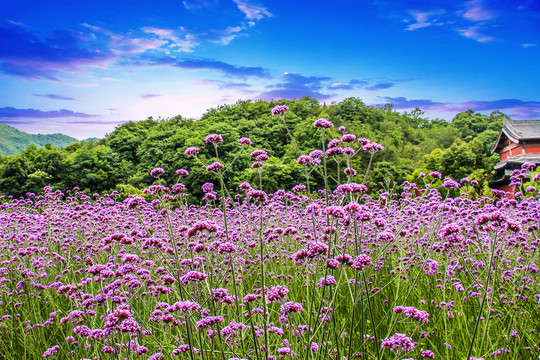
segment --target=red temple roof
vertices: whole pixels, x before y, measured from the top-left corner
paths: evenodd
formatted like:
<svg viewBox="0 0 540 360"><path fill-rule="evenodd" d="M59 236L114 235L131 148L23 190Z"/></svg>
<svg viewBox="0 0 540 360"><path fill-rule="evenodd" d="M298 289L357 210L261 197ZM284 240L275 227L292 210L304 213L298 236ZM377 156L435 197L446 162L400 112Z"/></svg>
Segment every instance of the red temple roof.
<svg viewBox="0 0 540 360"><path fill-rule="evenodd" d="M491 151L492 154L498 150L499 148L503 146L504 139L507 138L514 143L519 143L525 141L536 140L540 140L540 120L504 120L503 122L502 129L496 142Z"/></svg>

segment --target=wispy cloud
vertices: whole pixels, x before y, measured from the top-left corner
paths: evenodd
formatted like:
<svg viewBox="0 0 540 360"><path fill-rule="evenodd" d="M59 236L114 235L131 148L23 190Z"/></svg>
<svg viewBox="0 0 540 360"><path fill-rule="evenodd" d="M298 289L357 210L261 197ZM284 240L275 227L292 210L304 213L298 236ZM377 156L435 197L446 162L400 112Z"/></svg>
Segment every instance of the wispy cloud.
<svg viewBox="0 0 540 360"><path fill-rule="evenodd" d="M247 21L247 25L253 26L261 19L273 16L273 14L264 6L260 4L260 2L255 3L253 0L232 0L232 2L236 7L244 16ZM183 0L183 4L185 8L196 13L202 14L203 12L214 11L220 11L219 0ZM228 0L227 3L231 3Z"/></svg>
<svg viewBox="0 0 540 360"><path fill-rule="evenodd" d="M530 101L518 99L500 99L502 100L486 101L467 101L456 104L447 104L446 107L447 111L464 111L468 109L472 109L478 111L486 111L501 110L507 113L512 117L518 119L540 119L540 101Z"/></svg>
<svg viewBox="0 0 540 360"><path fill-rule="evenodd" d="M364 87L365 90L373 91L386 89L390 88L394 86L394 83L390 82L381 82L368 86Z"/></svg>
<svg viewBox="0 0 540 360"><path fill-rule="evenodd" d="M431 26L436 25L442 25L443 23L439 18L439 16L443 15L447 12L443 9L437 9L428 11L423 11L411 10L410 12L415 22L407 25L406 30L414 30Z"/></svg>
<svg viewBox="0 0 540 360"><path fill-rule="evenodd" d="M164 96L160 94L145 94L140 96L143 99L150 99Z"/></svg>
<svg viewBox="0 0 540 360"><path fill-rule="evenodd" d="M454 110L459 111L465 108L470 108L481 111L482 110L504 109L519 108L524 107L533 110L540 111L540 101L528 101L517 99L499 99L501 100L485 101L467 101L457 104L457 106L448 105L449 110Z"/></svg>
<svg viewBox="0 0 540 360"><path fill-rule="evenodd" d="M458 29L458 31L462 36L475 40L479 42L486 42L493 41L494 37L486 35L480 31L479 27L477 26L470 26L470 27L462 29Z"/></svg>
<svg viewBox="0 0 540 360"><path fill-rule="evenodd" d="M252 20L260 20L266 17L271 17L272 15L265 7L251 3L250 1L242 0L233 0L238 7L238 9L244 13L247 19Z"/></svg>
<svg viewBox="0 0 540 360"><path fill-rule="evenodd" d="M89 30L92 37L96 39L102 46L111 49L117 57L120 57L133 54L138 54L150 51L164 51L191 52L198 43L194 38L194 36L182 28L174 29L159 28L148 26L135 31L130 31L125 33L112 31L108 29L82 22L81 26Z"/></svg>
<svg viewBox="0 0 540 360"><path fill-rule="evenodd" d="M436 109L440 107L445 105L444 103L436 102L426 99L408 99L404 97L378 97L386 102L393 105L397 109L406 109L418 107L428 110L429 109Z"/></svg>
<svg viewBox="0 0 540 360"><path fill-rule="evenodd" d="M438 102L427 99L408 99L404 97L378 97L388 103L392 104L397 109L409 109L419 107L424 110L430 110L442 112L462 112L471 109L477 111L487 111L502 110L517 119L540 119L540 101L535 101L516 99L504 99L487 101L473 100L456 103Z"/></svg>
<svg viewBox="0 0 540 360"><path fill-rule="evenodd" d="M354 88L354 86L350 84L336 83L334 83L328 86L329 89L338 90L353 90Z"/></svg>
<svg viewBox="0 0 540 360"><path fill-rule="evenodd" d="M87 125L114 125L126 123L130 121L131 120L104 120L102 121L98 120L92 121L94 120L85 120L81 121L69 121L65 122L68 124Z"/></svg>
<svg viewBox="0 0 540 360"><path fill-rule="evenodd" d="M325 93L321 92L332 79L328 77L308 76L304 76L300 74L287 72L282 76L283 82L272 85L268 87L268 90L260 94L259 98L264 100L279 99L298 99L307 96L320 100L326 100L332 97L334 94Z"/></svg>
<svg viewBox="0 0 540 360"><path fill-rule="evenodd" d="M48 111L30 108L26 109L20 109L12 107L4 107L0 109L0 118L4 119L15 118L32 118L36 119L53 118L67 118L71 117L86 118L92 118L100 116L78 112L75 112L70 110L64 109Z"/></svg>
<svg viewBox="0 0 540 360"><path fill-rule="evenodd" d="M170 66L184 69L199 70L214 70L222 73L226 75L243 78L248 77L256 77L265 78L269 76L264 68L260 67L238 66L223 62L209 59L178 59L173 57L159 58L148 56L142 56L137 60L130 63L131 65L150 66Z"/></svg>
<svg viewBox="0 0 540 360"><path fill-rule="evenodd" d="M352 90L364 88L364 87L369 85L371 83L370 82L366 80L353 79L345 83L335 82L328 85L327 88L329 90Z"/></svg>
<svg viewBox="0 0 540 360"><path fill-rule="evenodd" d="M208 79L210 80L205 80L198 83L196 85L202 86L206 86L210 85L215 86L222 90L236 90L244 92L250 92L249 90L252 86L251 84L244 82L237 82L218 80L214 80Z"/></svg>
<svg viewBox="0 0 540 360"><path fill-rule="evenodd" d="M497 13L491 9L487 8L484 4L482 0L473 0L465 3L465 10L463 13L463 17L469 20L478 22L483 21L489 20L497 17Z"/></svg>
<svg viewBox="0 0 540 360"><path fill-rule="evenodd" d="M231 26L224 29L212 29L206 33L199 36L208 41L222 45L226 45L230 44L233 40L242 35L247 35L243 32L246 28L246 26Z"/></svg>
<svg viewBox="0 0 540 360"><path fill-rule="evenodd" d="M489 8L485 5L483 0L472 0L464 3L464 10L457 12L464 19L474 23L475 24L457 29L458 33L463 36L477 41L482 43L495 40L494 36L486 35L485 33L486 29L485 22L495 18L499 15L497 12Z"/></svg>
<svg viewBox="0 0 540 360"><path fill-rule="evenodd" d="M67 29L55 31L48 36L35 33L25 26L8 22L0 22L0 72L11 75L37 79L57 80L66 73L80 73L90 68L107 68L114 64L132 64L140 55L165 56L169 57L173 54L193 52L196 47L203 43L213 43L221 45L227 45L236 38L244 33L248 25L230 26L223 29L211 29L197 33L189 31L182 27L173 29L161 27L148 26L124 33L111 31L102 27L83 22L78 29ZM170 66L188 68L212 68L230 74L256 76L262 76L262 69L253 67L238 67L209 60L170 61Z"/></svg>
<svg viewBox="0 0 540 360"><path fill-rule="evenodd" d="M188 32L182 28L176 29L178 30L173 29L150 27L144 27L141 29L144 33L156 36L161 41L159 42L154 41L154 42L149 44L155 45L154 49L158 47L162 47L175 52L192 52L196 46L200 44L200 42L194 34Z"/></svg>
<svg viewBox="0 0 540 360"><path fill-rule="evenodd" d="M483 0L472 0L461 4L453 8L442 9L440 8L428 10L408 10L409 14L412 18L408 17L404 20L408 25L404 28L411 31L432 26L445 26L458 32L461 36L475 40L479 42L486 42L494 40L494 36L484 34L488 29L486 22L498 17L498 12L492 9L485 4Z"/></svg>
<svg viewBox="0 0 540 360"><path fill-rule="evenodd" d="M61 96L63 95L51 94L31 94L34 96L39 97L43 97L55 100L60 100L75 101L76 99L71 97Z"/></svg>
<svg viewBox="0 0 540 360"><path fill-rule="evenodd" d="M354 80L350 80L349 83L351 85L361 87L369 84L367 80L353 79Z"/></svg>
<svg viewBox="0 0 540 360"><path fill-rule="evenodd" d="M43 38L36 36L25 27L6 22L0 25L0 71L12 75L34 78L45 78L53 80L57 80L56 76L60 71L79 72L85 67L104 67L116 58L115 54L110 50L96 48L85 35L73 30L57 30L47 37Z"/></svg>
<svg viewBox="0 0 540 360"><path fill-rule="evenodd" d="M181 3L189 10L195 10L202 9L215 6L218 4L218 0L185 0Z"/></svg>

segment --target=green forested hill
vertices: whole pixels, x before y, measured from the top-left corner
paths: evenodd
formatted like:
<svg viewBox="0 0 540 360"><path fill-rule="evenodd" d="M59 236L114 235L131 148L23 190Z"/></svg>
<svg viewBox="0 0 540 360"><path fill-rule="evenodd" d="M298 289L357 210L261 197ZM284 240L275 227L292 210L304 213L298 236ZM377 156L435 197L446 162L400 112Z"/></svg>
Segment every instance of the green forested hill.
<svg viewBox="0 0 540 360"><path fill-rule="evenodd" d="M148 171L161 166L166 172L163 178L169 185L177 181L175 169L186 168L191 174L184 182L191 194L200 195L202 183L216 181L200 164L184 155L184 150L190 146L200 147L200 159L207 163L215 160L214 148L203 141L206 135L214 133L223 135L224 143L219 145L220 162L230 162L240 146L235 140L245 136L253 140L253 147L241 155L227 174L227 184L234 188L243 181L256 182L257 170L250 168L253 161L248 153L254 149L265 149L270 157L264 168L264 190L290 189L294 185L304 182L304 167L295 163L298 156L320 148L320 132L312 126L315 119L325 117L336 125L326 132L326 141L340 137L339 126L345 126L349 132L382 144L386 149L376 154L368 178L364 182L364 173L369 161L369 154L365 151L354 157L351 166L359 172L352 181L366 184L372 189L378 188L385 179L391 179L398 183L415 178L419 172L438 171L457 180L466 176L487 184L497 157L490 154L489 150L496 138L505 115L497 111L488 116L470 110L456 115L452 121L426 119L418 108L410 113L398 113L390 104L380 108L368 107L358 98L349 98L337 103L322 105L317 101L308 97L293 101L243 101L210 109L198 120L184 118L180 115L169 119L152 119L122 124L103 139L69 144L61 150L54 146L42 147L31 146L14 156L0 157L0 194L22 195L26 192L41 192L44 185L64 190L76 187L94 192L142 188L154 182ZM280 117L271 115L271 109L278 104L287 104L291 110L286 113L285 121L300 150L294 146ZM329 159L330 175L343 178L344 165ZM322 188L322 180L314 171L313 188Z"/></svg>
<svg viewBox="0 0 540 360"><path fill-rule="evenodd" d="M0 155L10 155L15 154L27 148L31 144L35 144L39 146L43 146L49 142L52 146L63 147L74 142L78 142L77 139L61 134L30 134L18 130L8 125L0 123Z"/></svg>

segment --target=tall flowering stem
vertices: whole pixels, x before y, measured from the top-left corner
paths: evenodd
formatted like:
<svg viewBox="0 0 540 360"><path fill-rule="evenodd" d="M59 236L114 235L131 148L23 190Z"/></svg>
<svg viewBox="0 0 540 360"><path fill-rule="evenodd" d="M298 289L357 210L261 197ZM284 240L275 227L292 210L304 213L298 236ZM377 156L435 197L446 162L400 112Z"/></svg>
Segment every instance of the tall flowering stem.
<svg viewBox="0 0 540 360"><path fill-rule="evenodd" d="M263 306L263 325L265 341L264 349L265 351L265 358L268 359L269 350L268 333L267 305L266 298L265 273L265 259L264 261L265 250L263 232L264 207L264 203L266 198L266 194L261 191L251 190L251 197L258 200L260 209L259 234L260 251L261 271L261 291Z"/></svg>
<svg viewBox="0 0 540 360"><path fill-rule="evenodd" d="M384 148L385 147L380 144L374 142L370 142L363 146L363 150L365 151L369 151L370 153L370 158L369 163L364 176L363 182L365 183L368 177L369 172L371 167L373 158L375 153L384 149Z"/></svg>
<svg viewBox="0 0 540 360"><path fill-rule="evenodd" d="M321 128L321 145L323 154L325 154L325 142L324 137L326 129L333 127L333 123L324 118L320 118L314 122L313 126L317 128ZM329 194L327 167L326 156L323 156L324 181L325 187L325 192L326 206L329 206L329 199L328 192Z"/></svg>
<svg viewBox="0 0 540 360"><path fill-rule="evenodd" d="M491 252L488 272L487 274L486 283L484 287L484 293L480 309L477 315L476 320L475 326L469 347L467 358L468 360L471 357L473 348L481 317L488 295L489 284L491 280L493 263L495 258L496 242L496 237L491 243L490 241L491 247Z"/></svg>
<svg viewBox="0 0 540 360"><path fill-rule="evenodd" d="M296 142L290 131L288 126L285 121L285 114L288 110L289 112L289 107L286 105L277 105L271 110L272 115L278 115L281 119L285 127L290 138L297 150L299 154L303 154Z"/></svg>

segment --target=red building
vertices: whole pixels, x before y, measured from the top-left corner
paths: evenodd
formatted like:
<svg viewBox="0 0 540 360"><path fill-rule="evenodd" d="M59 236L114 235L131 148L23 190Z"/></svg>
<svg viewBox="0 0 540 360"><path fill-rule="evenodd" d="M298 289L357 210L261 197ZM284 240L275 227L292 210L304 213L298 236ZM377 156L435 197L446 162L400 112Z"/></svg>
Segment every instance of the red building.
<svg viewBox="0 0 540 360"><path fill-rule="evenodd" d="M512 172L516 169L520 169L524 163L534 163L540 166L540 120L505 120L498 138L491 151L492 154L496 153L500 154L500 161L494 167L496 171L494 185L499 189L513 193L515 188L509 185Z"/></svg>

